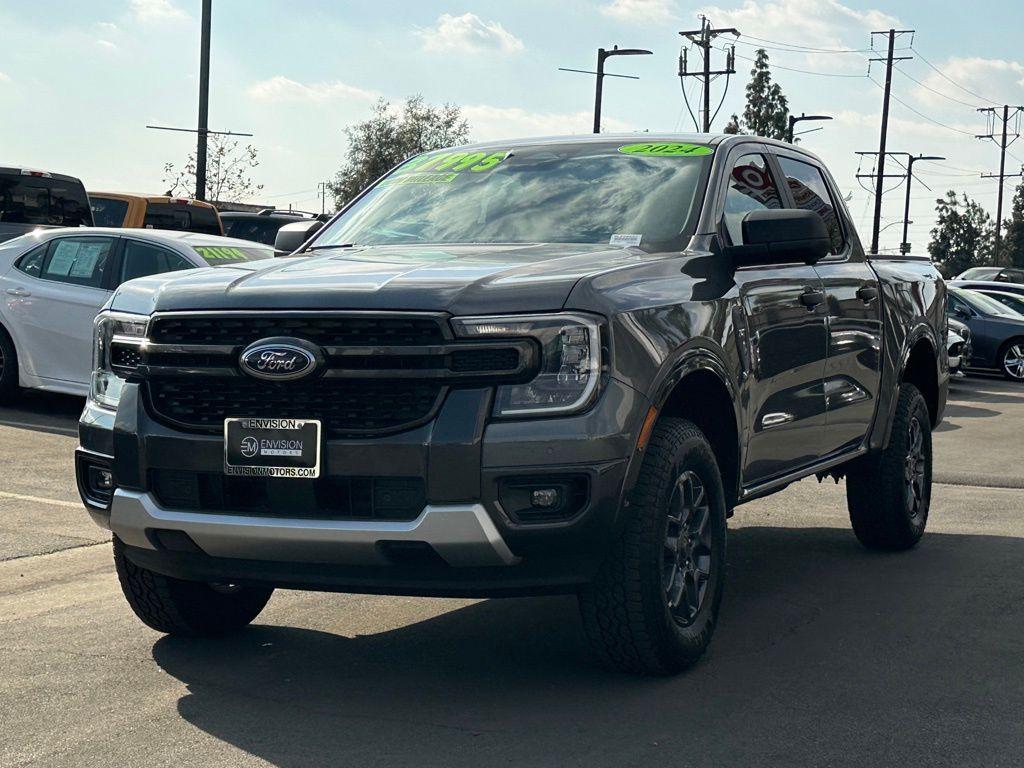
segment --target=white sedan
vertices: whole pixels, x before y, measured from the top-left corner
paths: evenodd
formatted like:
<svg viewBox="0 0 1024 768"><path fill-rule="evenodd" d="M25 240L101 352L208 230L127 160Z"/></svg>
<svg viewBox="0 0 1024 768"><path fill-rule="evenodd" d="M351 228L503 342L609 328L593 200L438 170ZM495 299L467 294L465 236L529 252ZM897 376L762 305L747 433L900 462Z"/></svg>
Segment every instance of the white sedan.
<svg viewBox="0 0 1024 768"><path fill-rule="evenodd" d="M85 396L90 386L93 320L114 289L129 279L167 272L273 258L274 249L247 241L187 232L109 228L62 228L36 231L0 244L0 403L14 394L19 386Z"/></svg>

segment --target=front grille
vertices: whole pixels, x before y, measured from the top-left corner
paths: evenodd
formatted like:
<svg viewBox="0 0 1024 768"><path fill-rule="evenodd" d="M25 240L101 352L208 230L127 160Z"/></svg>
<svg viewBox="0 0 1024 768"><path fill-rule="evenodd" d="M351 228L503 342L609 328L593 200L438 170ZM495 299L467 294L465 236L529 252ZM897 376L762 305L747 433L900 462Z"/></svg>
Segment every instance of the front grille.
<svg viewBox="0 0 1024 768"><path fill-rule="evenodd" d="M156 469L149 472L150 489L162 507L177 510L312 519L412 521L419 516L426 504L425 482L420 477L325 477L309 480L237 477L214 473Z"/></svg>
<svg viewBox="0 0 1024 768"><path fill-rule="evenodd" d="M245 345L261 339L278 336L303 338L322 346L405 346L439 344L445 340L440 322L432 318L410 317L337 316L323 315L268 316L203 316L159 317L154 320L149 339L156 344Z"/></svg>
<svg viewBox="0 0 1024 768"><path fill-rule="evenodd" d="M276 384L236 376L228 379L202 377L184 378L154 378L146 383L151 410L158 419L188 430L221 433L225 419L235 417L316 418L322 421L325 435L333 437L406 428L430 418L445 387L434 381L410 379L391 381L342 379L332 377Z"/></svg>

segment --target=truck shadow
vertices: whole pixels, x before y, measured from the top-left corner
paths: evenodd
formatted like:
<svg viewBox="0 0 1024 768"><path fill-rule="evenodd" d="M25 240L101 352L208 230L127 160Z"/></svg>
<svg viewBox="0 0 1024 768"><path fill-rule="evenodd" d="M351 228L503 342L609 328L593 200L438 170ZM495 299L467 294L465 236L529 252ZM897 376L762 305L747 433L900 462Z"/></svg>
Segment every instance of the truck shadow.
<svg viewBox="0 0 1024 768"><path fill-rule="evenodd" d="M644 765L669 758L672 765L920 764L926 754L932 764L995 764L1024 748L1024 726L1012 712L1024 711L1024 664L1019 650L1024 627L1024 538L931 534L911 553L879 554L862 550L848 531L829 528L743 527L730 538L730 584L715 642L707 658L687 674L671 679L640 679L599 670L587 657L573 597L485 601L379 634L349 637L305 629L258 625L234 637L212 642L163 638L152 648L157 665L189 688L177 704L181 717L204 732L277 766L338 765Z"/></svg>

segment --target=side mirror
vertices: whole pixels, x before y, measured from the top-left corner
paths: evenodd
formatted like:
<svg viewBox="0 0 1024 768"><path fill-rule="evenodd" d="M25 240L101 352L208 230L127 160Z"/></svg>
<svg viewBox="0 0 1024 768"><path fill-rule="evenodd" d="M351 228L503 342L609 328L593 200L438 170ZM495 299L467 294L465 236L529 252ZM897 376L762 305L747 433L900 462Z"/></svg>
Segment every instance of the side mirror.
<svg viewBox="0 0 1024 768"><path fill-rule="evenodd" d="M795 263L812 264L827 256L831 249L831 241L824 220L814 211L799 209L767 209L748 212L742 222L743 245L729 247L725 250L733 259L736 266L750 266Z"/></svg>
<svg viewBox="0 0 1024 768"><path fill-rule="evenodd" d="M292 254L323 226L323 222L315 219L296 222L282 226L276 234L274 246L277 256L284 256Z"/></svg>

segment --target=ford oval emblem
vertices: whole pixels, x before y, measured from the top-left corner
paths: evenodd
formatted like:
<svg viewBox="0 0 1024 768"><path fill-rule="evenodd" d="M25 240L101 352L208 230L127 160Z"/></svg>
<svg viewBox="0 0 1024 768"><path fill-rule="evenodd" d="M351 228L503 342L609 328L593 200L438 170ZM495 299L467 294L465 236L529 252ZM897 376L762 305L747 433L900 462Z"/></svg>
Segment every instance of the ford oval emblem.
<svg viewBox="0 0 1024 768"><path fill-rule="evenodd" d="M288 381L300 379L312 374L320 367L322 356L314 345L295 339L263 339L248 346L241 353L239 360L241 370L250 376L269 381Z"/></svg>

